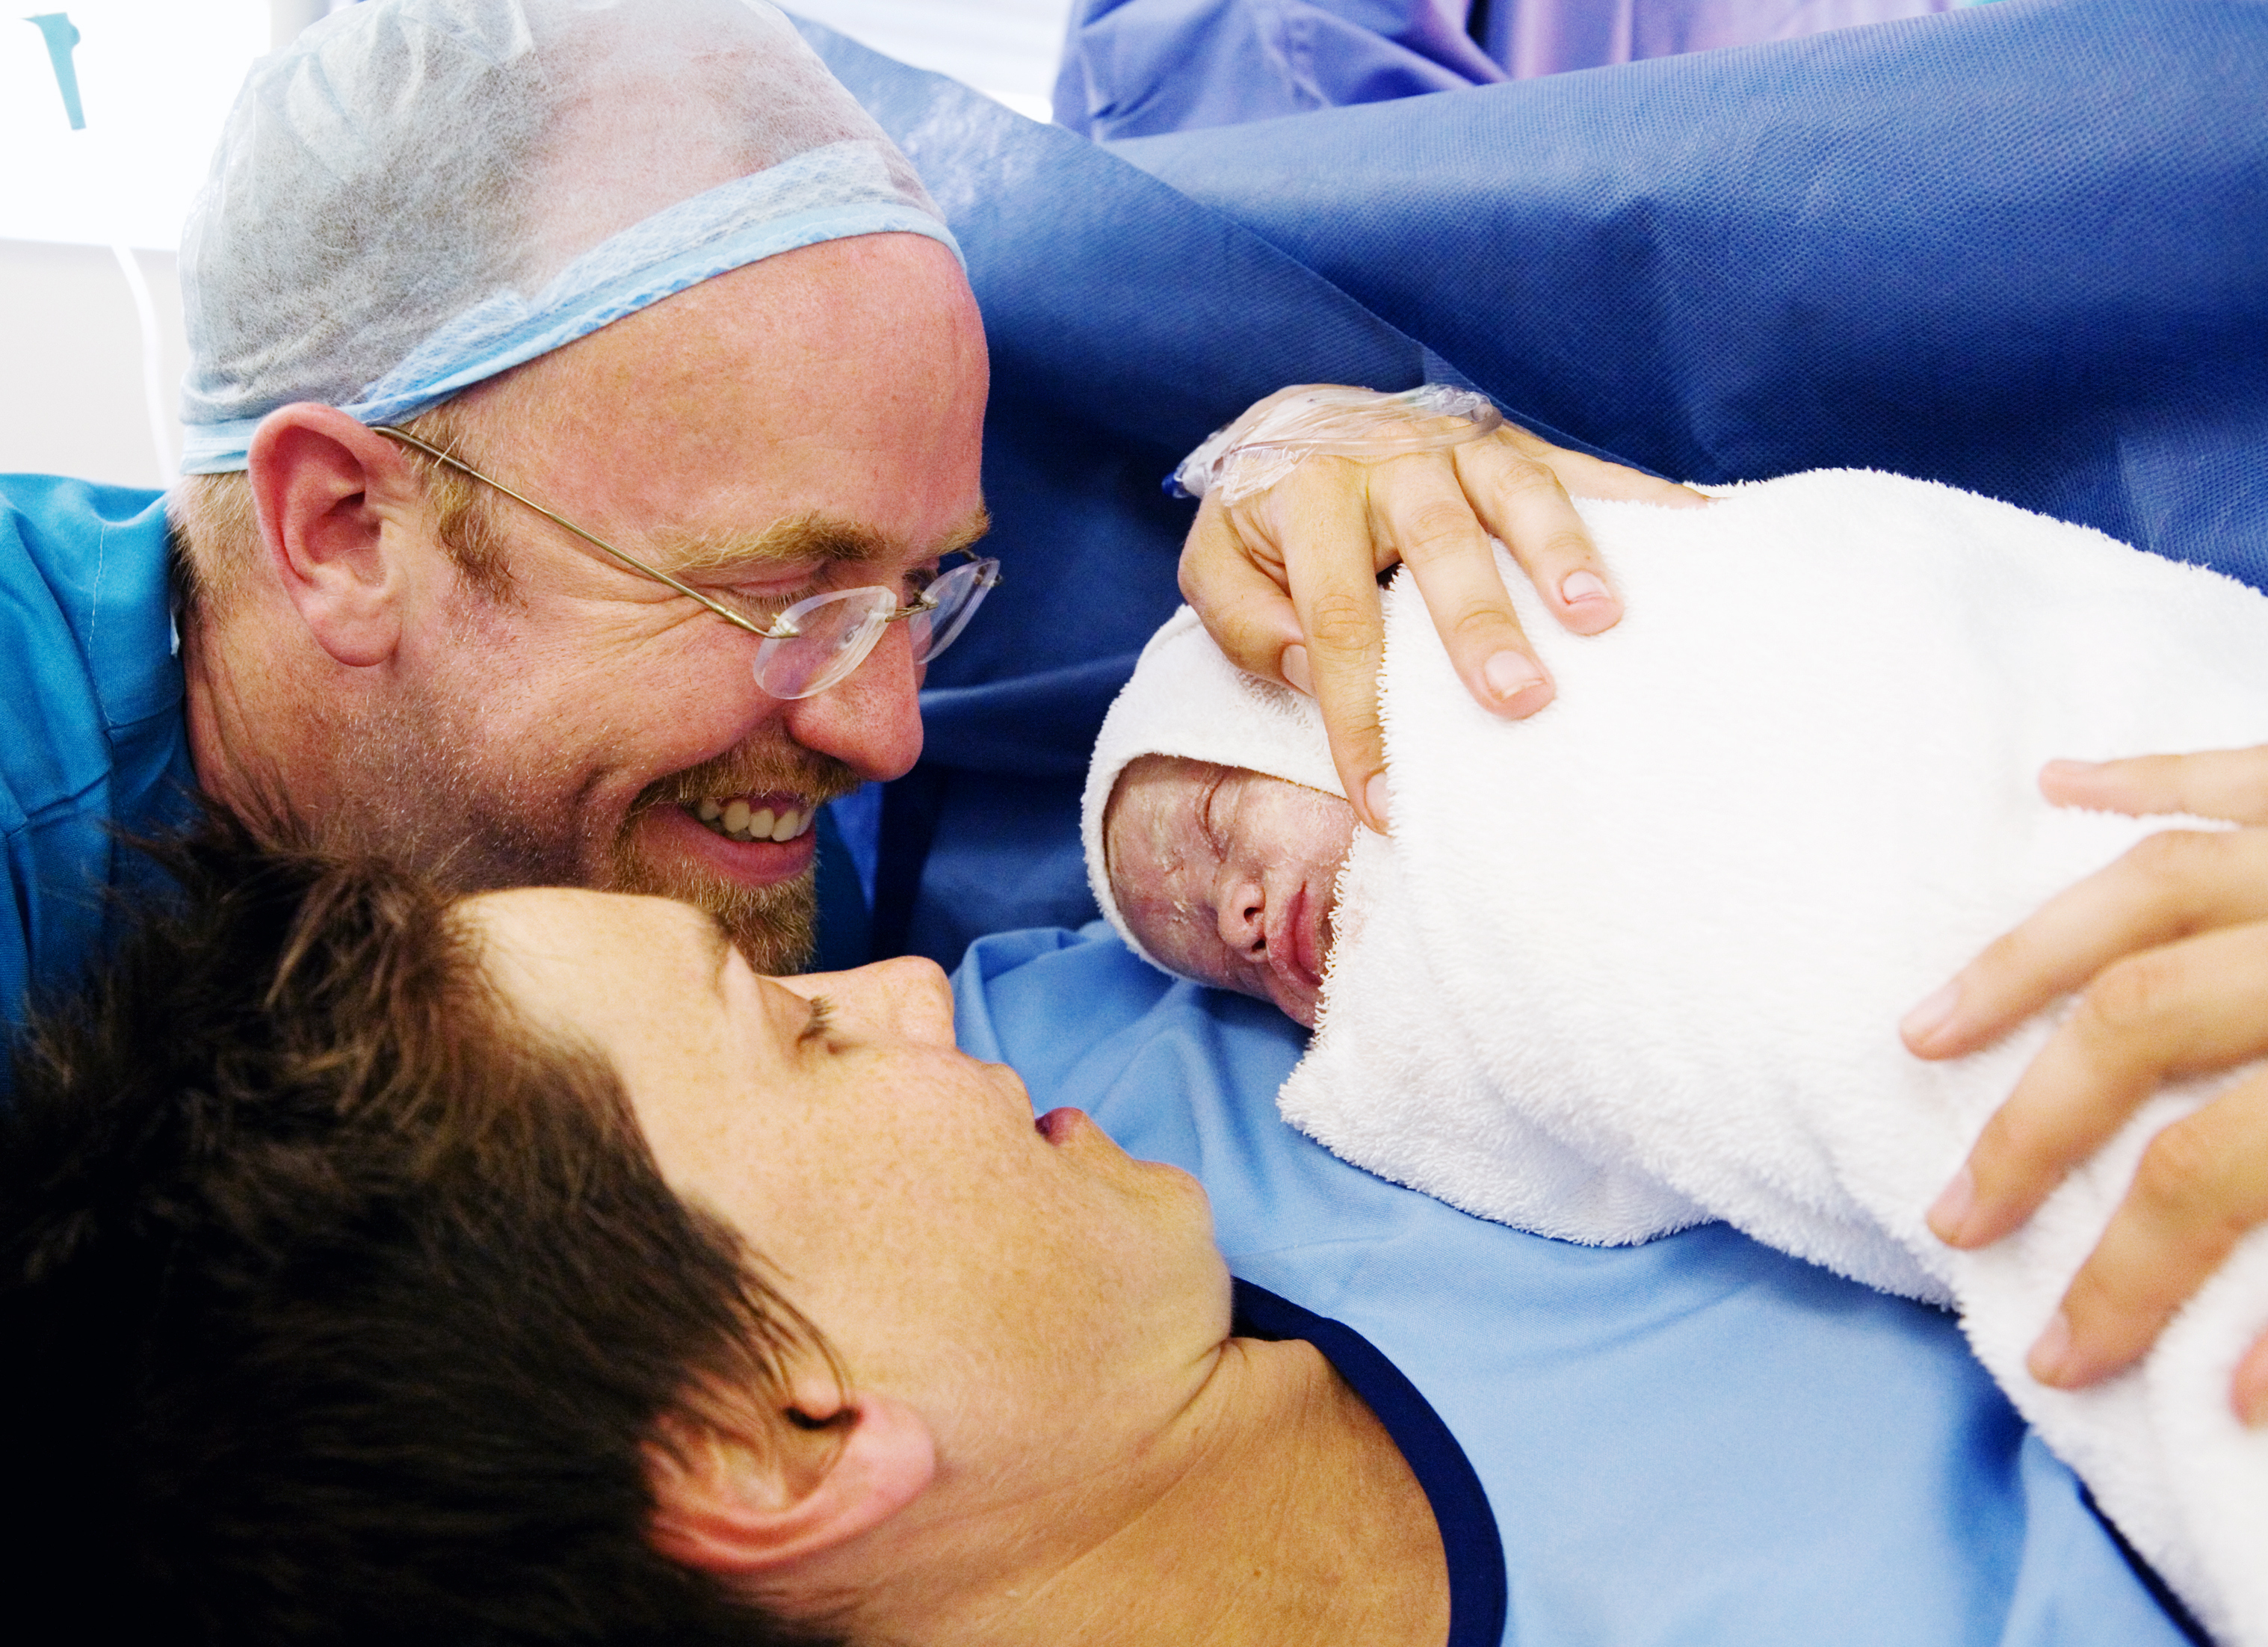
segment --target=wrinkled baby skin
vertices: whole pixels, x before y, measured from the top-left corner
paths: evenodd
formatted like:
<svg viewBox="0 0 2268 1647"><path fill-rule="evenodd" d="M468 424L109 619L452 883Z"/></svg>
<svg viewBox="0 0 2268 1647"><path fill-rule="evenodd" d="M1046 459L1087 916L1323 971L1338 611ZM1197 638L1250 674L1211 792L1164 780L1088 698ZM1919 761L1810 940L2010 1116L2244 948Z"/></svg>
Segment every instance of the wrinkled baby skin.
<svg viewBox="0 0 2268 1647"><path fill-rule="evenodd" d="M1169 756L1145 755L1130 763L1118 778L1104 816L1104 849L1113 893L1128 923L1152 955L1182 975L1265 999L1303 1025L1314 1025L1322 973L1330 945L1336 876L1351 848L1356 817L1344 799L1253 771Z"/></svg>

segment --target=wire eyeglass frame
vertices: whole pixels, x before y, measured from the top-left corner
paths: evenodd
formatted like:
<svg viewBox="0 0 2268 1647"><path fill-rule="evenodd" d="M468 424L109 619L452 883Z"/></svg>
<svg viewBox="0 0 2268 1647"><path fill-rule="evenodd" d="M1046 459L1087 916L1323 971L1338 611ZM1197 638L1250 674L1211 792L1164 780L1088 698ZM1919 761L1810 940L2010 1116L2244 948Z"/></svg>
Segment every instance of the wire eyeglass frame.
<svg viewBox="0 0 2268 1647"><path fill-rule="evenodd" d="M758 687L769 695L786 701L815 696L848 678L865 661L889 623L926 619L909 631L917 666L938 656L959 636L989 591L1002 581L998 561L965 546L951 552L968 555L968 562L942 572L917 593L914 604L900 607L895 592L879 585L828 592L795 602L762 626L678 578L607 541L439 448L395 426L375 425L372 431L400 442L511 498L633 570L666 586L762 641L752 666Z"/></svg>

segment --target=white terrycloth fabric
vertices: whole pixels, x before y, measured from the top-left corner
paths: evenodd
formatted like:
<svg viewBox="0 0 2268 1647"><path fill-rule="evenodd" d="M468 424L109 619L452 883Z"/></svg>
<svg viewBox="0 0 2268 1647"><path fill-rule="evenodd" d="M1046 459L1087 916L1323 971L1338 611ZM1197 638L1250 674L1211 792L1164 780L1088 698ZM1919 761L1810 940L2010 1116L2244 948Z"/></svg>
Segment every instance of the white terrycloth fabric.
<svg viewBox="0 0 2268 1647"><path fill-rule="evenodd" d="M2044 761L2255 744L2268 739L2268 599L2218 575L2139 555L2095 533L1934 485L1845 470L1746 486L1703 512L1587 502L1581 508L1627 599L1623 624L1590 640L1565 636L1508 569L1525 625L1560 684L1557 702L1528 723L1503 723L1470 703L1411 589L1389 592L1384 703L1395 837L1356 832L1315 1041L1280 1095L1285 1117L1354 1162L1487 1217L1584 1242L1631 1242L1710 1217L1873 1285L1958 1305L1979 1358L2217 1638L2268 1644L2268 1439L2237 1424L2227 1398L2235 1362L2268 1320L2268 1233L2252 1236L2137 1369L2088 1393L2055 1393L2030 1380L2022 1358L2121 1196L2146 1140L2219 1083L2162 1093L2021 1232L1978 1254L1955 1254L1929 1236L1922 1214L2052 1026L2044 1019L1954 1065L1926 1065L1902 1049L1896 1020L1992 937L2168 822L2057 810L2034 787ZM1146 687L1138 673L1113 758L1139 754ZM1205 757L1239 765L1231 732L1215 730Z"/></svg>

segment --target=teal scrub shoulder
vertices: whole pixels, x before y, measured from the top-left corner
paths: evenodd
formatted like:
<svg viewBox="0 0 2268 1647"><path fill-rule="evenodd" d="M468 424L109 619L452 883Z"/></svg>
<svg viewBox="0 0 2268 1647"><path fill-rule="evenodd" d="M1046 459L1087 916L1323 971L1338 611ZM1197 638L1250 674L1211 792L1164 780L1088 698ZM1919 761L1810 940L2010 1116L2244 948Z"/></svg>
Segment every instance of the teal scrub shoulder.
<svg viewBox="0 0 2268 1647"><path fill-rule="evenodd" d="M11 1026L20 1020L27 991L70 985L96 952L114 914L112 887L140 887L149 874L117 836L160 830L188 817L195 787L185 721L183 679L173 633L168 534L161 493L48 476L0 474L0 695L9 730L0 740L0 849L4 851L10 900L0 914L0 1008Z"/></svg>

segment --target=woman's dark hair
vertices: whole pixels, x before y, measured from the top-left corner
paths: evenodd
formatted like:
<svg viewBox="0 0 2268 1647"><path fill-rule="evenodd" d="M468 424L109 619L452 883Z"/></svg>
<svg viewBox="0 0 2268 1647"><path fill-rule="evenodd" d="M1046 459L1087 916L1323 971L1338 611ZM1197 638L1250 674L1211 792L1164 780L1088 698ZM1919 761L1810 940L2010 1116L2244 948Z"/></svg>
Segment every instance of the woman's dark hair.
<svg viewBox="0 0 2268 1647"><path fill-rule="evenodd" d="M469 941L431 886L387 864L262 849L225 820L160 855L182 896L145 921L83 992L37 1011L15 1051L13 1109L0 1118L0 1415L18 1530L7 1545L11 1636L213 1643L696 1643L807 1640L651 1548L650 1452L725 1391L776 1404L785 1357L825 1348L762 1278L734 1233L664 1184L610 1066L529 1033L485 984Z"/></svg>

